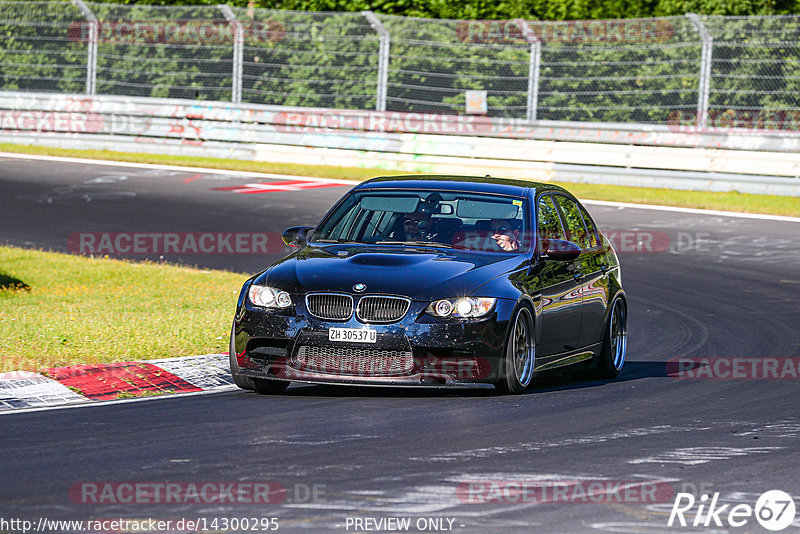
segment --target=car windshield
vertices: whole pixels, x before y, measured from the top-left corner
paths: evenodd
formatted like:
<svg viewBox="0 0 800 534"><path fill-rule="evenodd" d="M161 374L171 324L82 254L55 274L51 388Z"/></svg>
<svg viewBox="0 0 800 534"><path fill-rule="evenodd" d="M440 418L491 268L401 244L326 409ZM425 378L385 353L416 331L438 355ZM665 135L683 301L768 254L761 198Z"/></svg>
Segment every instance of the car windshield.
<svg viewBox="0 0 800 534"><path fill-rule="evenodd" d="M448 191L400 190L366 190L352 192L315 229L311 243L352 243L420 246L450 248L502 253L525 252L528 248L527 239L526 200L519 197Z"/></svg>

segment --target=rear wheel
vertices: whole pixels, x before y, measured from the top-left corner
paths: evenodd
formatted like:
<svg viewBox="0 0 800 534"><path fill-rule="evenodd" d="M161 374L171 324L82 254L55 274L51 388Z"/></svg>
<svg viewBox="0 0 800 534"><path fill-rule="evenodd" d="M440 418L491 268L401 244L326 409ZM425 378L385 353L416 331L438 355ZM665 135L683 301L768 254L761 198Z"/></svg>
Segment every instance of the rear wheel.
<svg viewBox="0 0 800 534"><path fill-rule="evenodd" d="M603 378L614 378L618 375L625 363L627 344L627 310L625 302L620 298L614 301L607 325L605 331L600 360L596 369L596 376Z"/></svg>
<svg viewBox="0 0 800 534"><path fill-rule="evenodd" d="M495 386L501 393L517 394L523 392L530 384L532 380L535 361L535 335L533 319L530 310L527 306L521 306L517 311L512 320L501 366L501 375Z"/></svg>

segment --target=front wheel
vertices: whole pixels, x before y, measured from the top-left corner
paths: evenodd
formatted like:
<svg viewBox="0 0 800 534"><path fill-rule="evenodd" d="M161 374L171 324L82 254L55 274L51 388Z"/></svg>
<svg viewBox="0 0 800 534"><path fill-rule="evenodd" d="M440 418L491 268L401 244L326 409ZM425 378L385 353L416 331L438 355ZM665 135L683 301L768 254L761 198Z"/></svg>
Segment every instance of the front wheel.
<svg viewBox="0 0 800 534"><path fill-rule="evenodd" d="M239 388L247 390L256 390L256 386L251 378L241 375L237 360L234 339L234 327L232 327L229 348L229 361L231 373L234 382Z"/></svg>
<svg viewBox="0 0 800 534"><path fill-rule="evenodd" d="M621 370L625 362L627 345L627 310L625 302L620 298L614 301L605 332L600 358L596 371L596 376L608 379L615 378Z"/></svg>
<svg viewBox="0 0 800 534"><path fill-rule="evenodd" d="M500 377L494 386L502 393L517 394L523 392L530 384L532 380L535 361L535 335L533 319L530 310L527 306L521 306L515 314L512 320L505 348L503 360L500 367Z"/></svg>

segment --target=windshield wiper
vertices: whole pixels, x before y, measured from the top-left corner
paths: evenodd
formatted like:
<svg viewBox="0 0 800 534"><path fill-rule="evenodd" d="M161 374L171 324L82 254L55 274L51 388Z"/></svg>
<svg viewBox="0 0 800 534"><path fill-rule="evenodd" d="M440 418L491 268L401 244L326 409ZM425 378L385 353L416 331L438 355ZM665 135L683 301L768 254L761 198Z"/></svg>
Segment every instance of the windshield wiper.
<svg viewBox="0 0 800 534"><path fill-rule="evenodd" d="M316 239L310 242L313 243L348 244L367 244L362 242L354 241L343 239Z"/></svg>
<svg viewBox="0 0 800 534"><path fill-rule="evenodd" d="M444 248L455 248L454 246L449 244L437 242L423 241L377 241L376 244L403 245L411 245L427 247Z"/></svg>

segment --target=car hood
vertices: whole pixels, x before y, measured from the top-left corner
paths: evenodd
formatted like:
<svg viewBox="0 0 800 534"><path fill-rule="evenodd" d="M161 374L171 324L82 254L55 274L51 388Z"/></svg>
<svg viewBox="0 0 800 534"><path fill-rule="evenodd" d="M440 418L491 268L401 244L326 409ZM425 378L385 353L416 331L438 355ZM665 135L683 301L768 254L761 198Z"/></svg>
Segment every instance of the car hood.
<svg viewBox="0 0 800 534"><path fill-rule="evenodd" d="M257 278L254 282L272 286L294 293L302 293L316 291L332 291L354 293L353 285L360 283L366 285L365 294L377 293L406 296L416 300L425 300L469 294L478 287L491 279L518 268L524 259L518 255L495 254L446 249L403 247L337 246L322 247L309 246L277 262L266 272Z"/></svg>

